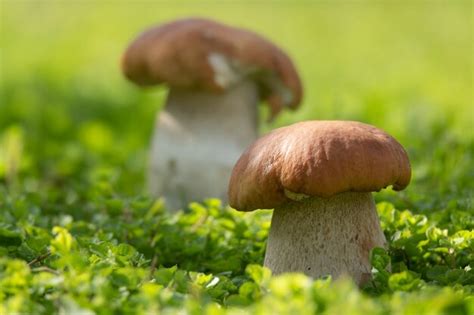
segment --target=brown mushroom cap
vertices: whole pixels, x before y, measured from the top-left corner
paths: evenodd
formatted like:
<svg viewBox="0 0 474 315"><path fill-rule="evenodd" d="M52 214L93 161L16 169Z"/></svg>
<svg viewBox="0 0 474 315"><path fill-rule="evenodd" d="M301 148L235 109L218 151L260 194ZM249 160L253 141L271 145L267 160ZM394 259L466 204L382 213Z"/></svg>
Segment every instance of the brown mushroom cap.
<svg viewBox="0 0 474 315"><path fill-rule="evenodd" d="M122 65L123 72L127 78L139 85L152 85L165 83L176 88L191 89L199 89L217 92L222 91L243 78L251 77L258 83L262 99L266 99L272 108L272 112L277 113L284 107L296 108L300 103L302 95L302 89L300 79L291 60L283 51L267 40L253 32L220 24L210 20L195 18L189 18L175 21L147 30L132 42L123 56Z"/></svg>
<svg viewBox="0 0 474 315"><path fill-rule="evenodd" d="M348 191L359 192L377 191L390 185L396 190L402 190L410 183L411 169L407 154L403 147L391 136L379 129L363 123L348 121L306 121L277 129L257 140L244 152L234 167L229 186L229 203L234 208L243 211L251 211L257 209L270 209L289 201L288 192L310 196L327 197Z"/></svg>

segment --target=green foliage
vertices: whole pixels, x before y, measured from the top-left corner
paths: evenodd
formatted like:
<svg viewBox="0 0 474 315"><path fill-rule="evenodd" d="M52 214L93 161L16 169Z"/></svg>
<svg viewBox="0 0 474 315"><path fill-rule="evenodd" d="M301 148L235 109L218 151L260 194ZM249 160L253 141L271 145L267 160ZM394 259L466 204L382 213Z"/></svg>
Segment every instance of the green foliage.
<svg viewBox="0 0 474 315"><path fill-rule="evenodd" d="M395 209L391 204L381 202L378 206L381 222L390 244L388 251L376 247L372 252L373 278L361 292L346 278L334 282L330 279L313 281L305 276L298 274L273 277L268 269L261 267L265 241L268 233L270 213L264 211L245 214L221 206L219 200L208 200L204 204L192 203L187 211L171 215L163 209L161 203L143 199L120 199L97 201L89 206L104 210L92 216L88 222L69 217L44 221L41 209L34 215L15 208L15 198L6 197L3 205L2 220L12 222L1 230L3 237L11 241L1 243L1 250L6 256L0 260L0 301L4 312L35 312L43 314L58 312L93 312L101 314L119 312L144 313L161 311L174 313L181 309L191 313L232 314L236 311L260 314L272 313L289 314L308 312L336 314L347 313L353 314L399 312L405 313L466 314L472 309L472 298L474 291L474 276L472 269L474 236L472 231L461 230L451 233L436 227L425 216ZM442 222L448 226L454 222Z"/></svg>
<svg viewBox="0 0 474 315"><path fill-rule="evenodd" d="M2 50L0 85L0 313L55 314L309 314L474 314L474 180L474 137L472 103L471 17L468 2L398 4L390 2L390 7L372 3L312 3L278 2L268 12L268 3L228 3L198 4L193 1L145 3L38 3L4 0L0 12L0 38ZM413 169L413 181L405 192L385 191L375 194L382 228L389 243L387 249L377 248L371 252L372 279L360 290L349 279L311 279L301 274L272 275L262 266L271 212L238 213L215 200L193 203L179 213L170 214L160 201L142 197L147 149L155 115L165 97L164 88L144 92L125 82L118 70L119 57L130 38L149 25L185 15L202 15L255 29L281 45L294 59L305 83L305 100L299 112L282 114L273 124L264 123L266 110L262 109L262 131L304 119L352 119L374 124L392 134L408 149Z"/></svg>

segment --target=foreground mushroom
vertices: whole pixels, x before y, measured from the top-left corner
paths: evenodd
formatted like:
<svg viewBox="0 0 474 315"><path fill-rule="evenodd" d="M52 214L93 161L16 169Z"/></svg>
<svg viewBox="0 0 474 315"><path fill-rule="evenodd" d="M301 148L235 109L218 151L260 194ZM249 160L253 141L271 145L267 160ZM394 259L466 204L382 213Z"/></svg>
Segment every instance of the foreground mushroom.
<svg viewBox="0 0 474 315"><path fill-rule="evenodd" d="M345 121L307 121L278 129L260 138L244 152L233 169L229 189L229 203L233 208L243 211L251 211L257 209L274 209L264 264L276 274L284 272L302 272L313 277L329 275L336 278L343 274L349 274L357 284L361 284L370 279L371 267L368 254L373 247L385 247L386 241L380 226L374 202L371 193L391 185L394 190L402 190L408 185L411 175L409 160L406 152L396 140L384 132L372 126L357 122Z"/></svg>
<svg viewBox="0 0 474 315"><path fill-rule="evenodd" d="M150 162L149 189L152 194L165 197L168 205L172 208L184 206L188 201L212 197L225 198L227 185L233 165L245 148L258 137L258 118L257 105L262 98L270 105L270 119L274 118L283 108L295 109L300 102L302 91L299 77L289 57L277 47L257 34L204 19L183 19L147 30L131 43L124 55L122 66L125 76L136 84L145 86L166 83L170 88L165 107L159 115L152 143Z"/></svg>

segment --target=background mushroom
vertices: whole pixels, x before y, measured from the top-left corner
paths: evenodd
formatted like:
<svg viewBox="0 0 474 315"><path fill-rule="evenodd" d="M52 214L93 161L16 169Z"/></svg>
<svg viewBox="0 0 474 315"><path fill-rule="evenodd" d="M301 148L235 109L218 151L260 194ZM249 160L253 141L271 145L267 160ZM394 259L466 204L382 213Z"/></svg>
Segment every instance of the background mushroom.
<svg viewBox="0 0 474 315"><path fill-rule="evenodd" d="M298 271L314 277L330 275L336 278L342 274L348 273L359 285L369 279L371 270L369 255L371 248L385 246L386 241L380 226L374 202L371 193L391 185L394 190L402 190L408 185L411 175L409 160L406 152L396 140L384 132L372 126L357 122L343 121L307 121L278 129L260 138L244 152L233 169L229 189L229 203L237 210L248 211L275 208L272 221L264 264L275 273Z"/></svg>
<svg viewBox="0 0 474 315"><path fill-rule="evenodd" d="M204 19L182 19L147 30L131 43L124 55L122 66L125 76L136 84L145 86L166 83L170 88L165 107L159 115L153 138L150 161L149 189L153 195L164 195L170 208L181 207L191 200L198 200L208 197L224 198L232 167L245 148L258 137L258 102L263 98L270 105L271 120L285 107L295 109L301 101L302 88L299 77L289 57L280 49L257 34Z"/></svg>

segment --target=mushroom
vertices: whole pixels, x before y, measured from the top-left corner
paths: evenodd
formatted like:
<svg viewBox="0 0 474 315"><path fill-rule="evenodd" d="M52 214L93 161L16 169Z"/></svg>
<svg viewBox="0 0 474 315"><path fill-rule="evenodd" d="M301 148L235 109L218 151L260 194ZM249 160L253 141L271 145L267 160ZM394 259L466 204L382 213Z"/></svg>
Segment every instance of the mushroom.
<svg viewBox="0 0 474 315"><path fill-rule="evenodd" d="M370 279L371 269L369 254L373 247L385 247L386 241L380 226L372 193L392 184L394 190L402 190L409 184L411 173L409 159L403 147L392 137L381 130L363 123L347 121L306 121L277 129L260 138L243 153L233 169L228 192L230 206L241 211L252 211L258 209L274 209L264 263L276 274L287 272L302 272L313 277L329 275L335 278L348 273L359 286Z"/></svg>
<svg viewBox="0 0 474 315"><path fill-rule="evenodd" d="M130 44L123 57L122 66L123 72L128 79L141 86L167 84L169 88L165 108L159 113L152 141L148 182L150 192L154 195L163 195L171 208L178 208L190 201L211 197L226 199L226 188L233 165L245 148L258 137L258 103L262 98L269 103L271 120L284 108L294 109L298 107L302 94L300 79L293 64L288 56L271 42L256 34L242 29L230 27L205 19L191 18L176 21L147 30Z"/></svg>

